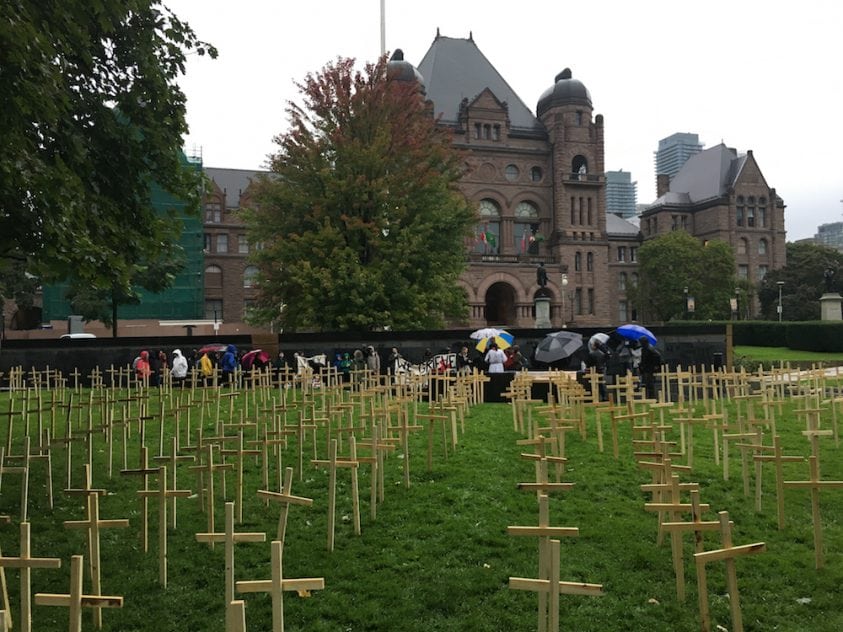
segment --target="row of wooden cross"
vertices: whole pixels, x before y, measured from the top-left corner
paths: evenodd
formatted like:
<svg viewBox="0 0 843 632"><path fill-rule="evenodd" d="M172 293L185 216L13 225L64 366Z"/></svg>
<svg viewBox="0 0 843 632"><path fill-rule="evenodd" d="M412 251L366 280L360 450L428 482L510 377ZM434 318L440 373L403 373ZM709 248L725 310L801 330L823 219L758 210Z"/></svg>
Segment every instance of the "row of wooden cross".
<svg viewBox="0 0 843 632"><path fill-rule="evenodd" d="M129 527L128 520L104 520L99 515L99 500L107 491L92 486L95 453L106 452L108 478L112 478L115 458L123 461L118 473L139 478L140 534L144 552L148 551L148 503L157 500L159 581L167 586L167 527L176 528L176 499L196 497L207 516L207 532L196 536L200 542L226 542L226 628L236 631L242 618L233 593L233 543L259 537L233 533L233 520L243 523L244 467L251 458L260 463L263 489L256 491L260 501L281 504L277 535L272 545L273 583L236 582L239 591L276 590L279 581L287 591L321 589L320 580L281 580L280 564L289 505L312 505L312 500L292 495L294 469L287 467L282 481L282 450L290 439L296 441L299 479L303 474L307 442L312 450L311 464L329 470L329 551L334 547L337 472L348 467L355 481L359 465L371 467L371 517L375 520L377 504L384 501L384 459L398 448L403 451L404 484L410 486L409 434L427 429L427 466L431 469L437 430L441 430L441 448L446 457L456 449L470 406L480 400L484 377L476 372L466 377L440 376L393 385L369 375L350 386L339 382L306 392L259 378L244 392L227 389L152 389L116 390L102 386L78 393L61 387L51 390L35 386L10 392L4 445L0 447L0 487L4 475L21 474L20 517L24 525L29 504L30 474L39 459L45 459L46 483L52 508L52 451L59 447L67 463L65 494L83 496L86 507L86 520L66 522L65 527L87 529L89 571L93 595L83 595L74 608L93 607L95 626L102 626L101 609L122 603L122 599L101 596L100 532L104 529ZM216 481L222 483L222 496L227 497L225 473L235 471L234 502L226 503L226 533L215 530ZM197 493L178 488L177 473L184 463L196 478ZM158 428L156 465L150 464L149 428ZM426 386L440 395L424 409L418 405ZM356 534L360 533L358 486L352 484ZM283 621L279 595L273 594L273 622ZM79 466L84 469L84 484L76 488L70 483ZM28 598L21 607L23 620L30 621ZM30 433L42 438L34 449L30 444ZM328 458L319 458L321 445L327 445ZM15 567L11 557L9 563L0 563L0 577L5 566ZM371 456L357 455L358 446L367 450ZM207 421L212 421L214 431L206 434ZM134 467L130 453L138 449ZM348 456L339 451L347 445ZM73 445L82 444L82 454Z"/></svg>
<svg viewBox="0 0 843 632"><path fill-rule="evenodd" d="M734 559L766 550L763 542L735 546L732 541L732 525L726 511L720 511L716 520L703 520L703 512L710 508L701 502L699 484L678 480L692 471L695 428L713 432L715 461L722 459L724 480L729 480L730 445L740 450L745 495L750 496L750 465L754 465L756 510L761 511L762 464L773 463L776 475L776 500L779 529L785 528L784 489L810 489L816 568L823 566L822 530L819 509L819 490L843 487L843 481L823 481L819 474L820 440L825 437L838 445L837 414L841 399L835 372L813 371L798 373L779 370L768 373L681 371L661 372L662 396L658 401L644 399L632 375L618 377L607 389L612 392L607 403L597 398L603 376L592 371L586 378L590 393L565 373L550 373L547 405L531 396L535 378L526 372L516 377L509 391L515 429L530 437L519 444L535 446L535 453L521 456L536 461L536 482L518 486L538 492L540 519L539 527L510 527L510 533L546 537L540 548L539 580L512 579L511 588L540 591L539 631L558 630L558 596L550 603L547 596L557 594L548 572L558 572L558 553L547 554L551 535L577 535L577 529L551 528L546 518L547 493L569 490L572 484L563 482L565 436L568 431L587 439L586 409L591 409L599 452L603 451L603 422L607 414L611 427L613 456L617 459L620 453L619 428L626 423L631 430L633 455L641 468L651 473L653 481L640 487L653 498L644 508L659 515L658 543L666 532L670 534L678 600L685 601L682 533L694 532L700 618L703 631L711 629L706 570L707 563L725 561L733 630L743 630ZM797 402L796 417L803 420L810 448L808 481L785 481L784 463L805 462L805 457L785 455L775 425L792 421L781 417L784 398ZM720 536L720 548L704 551L703 532L716 531ZM730 420L725 403L729 399L735 402L735 419ZM570 588L577 594L600 594L596 587L585 589ZM556 468L556 483L547 480L550 467ZM679 520L684 512L691 515L690 522ZM770 445L764 443L765 433L773 438ZM678 441L668 440L678 430ZM563 581L557 593L567 591ZM674 462L685 458L684 466Z"/></svg>

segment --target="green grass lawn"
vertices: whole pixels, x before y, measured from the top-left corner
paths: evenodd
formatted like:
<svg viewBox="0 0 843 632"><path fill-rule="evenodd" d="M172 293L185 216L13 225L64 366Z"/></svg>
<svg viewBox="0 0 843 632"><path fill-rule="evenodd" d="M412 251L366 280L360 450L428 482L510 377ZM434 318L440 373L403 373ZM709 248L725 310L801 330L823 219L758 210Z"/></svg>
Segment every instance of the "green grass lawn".
<svg viewBox="0 0 843 632"><path fill-rule="evenodd" d="M795 350L783 347L734 346L733 350L735 359L742 357L755 361L762 362L768 365L772 363L777 364L781 362L839 362L843 364L843 353L827 353Z"/></svg>
<svg viewBox="0 0 843 632"><path fill-rule="evenodd" d="M353 535L350 470L338 472L336 550L326 551L328 473L306 463L314 452L325 458L327 441L323 430L305 440L306 466L294 479L292 494L313 499L313 507L291 506L284 555L284 578L325 577L325 588L304 599L289 593L284 600L286 631L528 631L536 628L537 595L508 589L509 576L537 577L537 540L507 536L507 526L538 524L536 494L517 490L517 483L534 480L534 464L523 459L508 404L483 404L472 409L457 451L445 458L438 433L432 471L425 466L426 436L413 434L408 456L397 450L385 462L385 499L371 518L369 465L360 466L362 536ZM579 528L579 537L561 539L561 580L604 584L605 597L561 596L561 630L691 631L699 629L691 535L685 537L686 603L676 600L669 539L657 546L657 518L643 509L648 498L638 487L651 479L633 460L630 428L621 424L619 460L612 457L608 422L604 427L606 452L598 452L593 418L587 439L568 433L565 481L574 483L573 490L551 495L550 524ZM712 431L695 429L693 472L682 479L700 483L702 502L712 505L707 520L726 509L734 523L734 544L767 542L767 553L738 560L737 569L745 630L836 632L843 628L843 609L839 597L843 571L843 489L823 491L821 498L826 567L815 571L809 491L786 490L787 526L780 532L776 526L773 467L763 468L763 511L756 513L752 496L744 496L740 457L734 448L729 481L714 460ZM102 530L103 593L125 596L124 608L103 611L104 630L126 632L224 631L224 546L198 544L194 533L206 531L206 519L196 498L178 500L178 528L169 531L169 587L158 585L157 503L150 502L149 552L144 554L140 541L139 478L120 475L123 441L116 433L113 477L107 475L107 442L99 431L93 439L94 486L107 490L100 507L101 519L128 518L130 528ZM69 592L69 556L87 551L84 531L64 528L62 521L84 519L82 498L65 494L65 448L55 446L52 463L56 499L53 511L47 506L45 461L31 465L30 513L33 556L62 558L61 570L35 569L32 574L33 592ZM245 464L244 523L236 525L237 532L266 532L267 543L242 543L235 546L236 580L269 579L270 541L275 537L279 508L259 501L254 491L262 487L260 464L251 456ZM20 475L2 474L0 512L12 515L12 525L0 525L0 542L4 556L19 554ZM803 405L795 400L786 402L776 422L787 454L808 455L810 448L800 432L805 425L794 410ZM731 630L723 564L708 567L713 622ZM266 595L244 595L248 630L271 630L271 602ZM33 631L67 630L67 609L33 606ZM843 481L843 460L831 439L821 440L822 479ZM145 445L158 454L157 395L150 403ZM71 468L74 487L81 487L86 444L74 443ZM5 570L16 627L20 614L18 570ZM178 488L197 491L197 480L187 463L179 463ZM126 447L130 468L138 465L139 435L136 421ZM784 465L787 480L803 480L809 472L806 463ZM84 439L88 408L74 411L73 431ZM223 529L222 477L217 475L216 526ZM283 454L283 466L297 466L297 443L292 439ZM18 416L13 437L13 453L21 453L23 424ZM402 486L403 459L411 463L411 487ZM196 439L200 408L191 407L192 441ZM226 475L225 498L234 499L234 476ZM242 397L235 401L231 421L241 420ZM65 435L64 412L56 418L56 436ZM0 411L9 411L8 392L0 395ZM165 439L173 435L172 414L167 415ZM715 536L706 534L706 549L718 548ZM93 426L98 427L101 404L92 409ZM204 436L214 435L214 423L205 422ZM83 627L91 630L91 612L84 613ZM5 440L7 417L2 417L0 440ZM35 436L36 416L30 415L30 435ZM286 415L292 424L298 412L290 410ZM180 432L186 442L184 410Z"/></svg>

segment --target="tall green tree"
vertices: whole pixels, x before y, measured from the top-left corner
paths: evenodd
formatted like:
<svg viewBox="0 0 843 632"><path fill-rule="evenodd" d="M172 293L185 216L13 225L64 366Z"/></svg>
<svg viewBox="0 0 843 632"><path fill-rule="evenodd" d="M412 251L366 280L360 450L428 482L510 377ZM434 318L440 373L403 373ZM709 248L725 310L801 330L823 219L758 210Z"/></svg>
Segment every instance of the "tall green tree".
<svg viewBox="0 0 843 632"><path fill-rule="evenodd" d="M700 320L727 318L729 314L729 300L732 295L735 281L735 262L731 247L723 241L713 240L704 243L682 230L667 233L646 241L639 249L639 285L631 290L630 296L644 319L660 321L689 317ZM694 313L686 313L686 296L694 298Z"/></svg>
<svg viewBox="0 0 843 632"><path fill-rule="evenodd" d="M826 290L824 271L829 268L835 271L832 283L834 291L843 292L843 253L825 246L808 243L786 243L787 264L782 268L768 273L758 290L762 317L771 320L778 319L779 280L783 282L781 288L783 320L796 321L819 320L821 315L819 299Z"/></svg>
<svg viewBox="0 0 843 632"><path fill-rule="evenodd" d="M385 60L365 66L365 72L355 71L352 59L340 59L298 84L304 102L289 105L290 130L275 139L280 151L272 157L272 174L260 184L255 208L246 213L251 241L263 245L254 258L259 268L257 320L277 323L289 330L307 329L367 331L380 328L405 329L441 327L445 318L465 315L465 295L455 283L465 264L465 243L474 222L474 212L456 186L461 174L461 157L452 147L449 135L438 127L415 82L387 81Z"/></svg>
<svg viewBox="0 0 843 632"><path fill-rule="evenodd" d="M49 280L66 279L69 274L98 288L115 286L129 293L138 258L124 253L139 253L152 259L171 236L166 219L156 215L149 201L152 182L198 209L200 174L180 160L181 137L186 133L185 98L175 81L184 70L185 53L217 55L215 50L197 39L192 30L157 0L6 0L0 4L0 257L0 276L11 272L11 262L23 263L26 269Z"/></svg>

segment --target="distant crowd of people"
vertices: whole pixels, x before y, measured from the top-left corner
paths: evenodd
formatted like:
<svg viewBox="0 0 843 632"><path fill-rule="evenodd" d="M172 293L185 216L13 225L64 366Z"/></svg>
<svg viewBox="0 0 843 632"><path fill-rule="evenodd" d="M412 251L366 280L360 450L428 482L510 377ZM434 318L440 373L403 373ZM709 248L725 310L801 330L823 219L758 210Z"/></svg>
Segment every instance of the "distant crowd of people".
<svg viewBox="0 0 843 632"><path fill-rule="evenodd" d="M182 384L192 375L196 375L204 384L210 383L218 371L218 383L229 385L237 372L270 367L277 372L288 371L300 374L306 366L317 370L330 364L326 355L307 357L296 351L290 359L282 349L274 359L261 350L243 351L230 344L224 347L193 349L185 356L180 349L175 349L170 356L163 350L152 352L143 349L133 361L135 376L156 387L168 372L176 386ZM420 363L412 363L405 359L396 347L392 347L388 354L382 354L371 344L352 350L335 352L330 363L342 380L347 382L356 379L366 371L376 375L401 373L413 366L423 367L426 373L449 373L466 374L476 369L489 374L530 369L530 362L517 344L501 350L493 341L483 353L473 351L474 347L464 344L456 355L447 348L435 355L430 348L424 350ZM611 350L604 341L592 340L575 370L582 374L591 368L608 379L601 380L601 397L605 398L605 384L611 377L629 372L639 376L640 387L647 391L648 397L655 397L655 377L662 363L661 355L643 335L638 341L625 341Z"/></svg>

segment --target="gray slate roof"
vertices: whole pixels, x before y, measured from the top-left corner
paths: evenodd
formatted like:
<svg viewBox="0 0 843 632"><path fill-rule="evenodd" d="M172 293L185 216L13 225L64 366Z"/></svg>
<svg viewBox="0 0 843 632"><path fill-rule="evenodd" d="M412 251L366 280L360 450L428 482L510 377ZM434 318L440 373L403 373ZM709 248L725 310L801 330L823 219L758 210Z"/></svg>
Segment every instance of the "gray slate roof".
<svg viewBox="0 0 843 632"><path fill-rule="evenodd" d="M209 179L215 182L225 194L225 206L227 209L239 207L240 198L241 194L245 191L257 175L267 173L263 171L205 167L204 170Z"/></svg>
<svg viewBox="0 0 843 632"><path fill-rule="evenodd" d="M417 68L424 78L427 97L433 101L436 115L442 115L443 123L454 123L458 121L459 106L463 98L473 100L487 87L500 101L508 103L511 128L542 129L542 125L529 109L478 48L473 40L437 36Z"/></svg>
<svg viewBox="0 0 843 632"><path fill-rule="evenodd" d="M640 230L637 225L613 213L606 213L606 232L609 235L624 236L637 236Z"/></svg>
<svg viewBox="0 0 843 632"><path fill-rule="evenodd" d="M723 197L736 180L746 162L746 155L738 156L736 150L721 143L692 156L670 182L669 192L656 200L649 208L658 206L684 204L694 204L707 200Z"/></svg>

